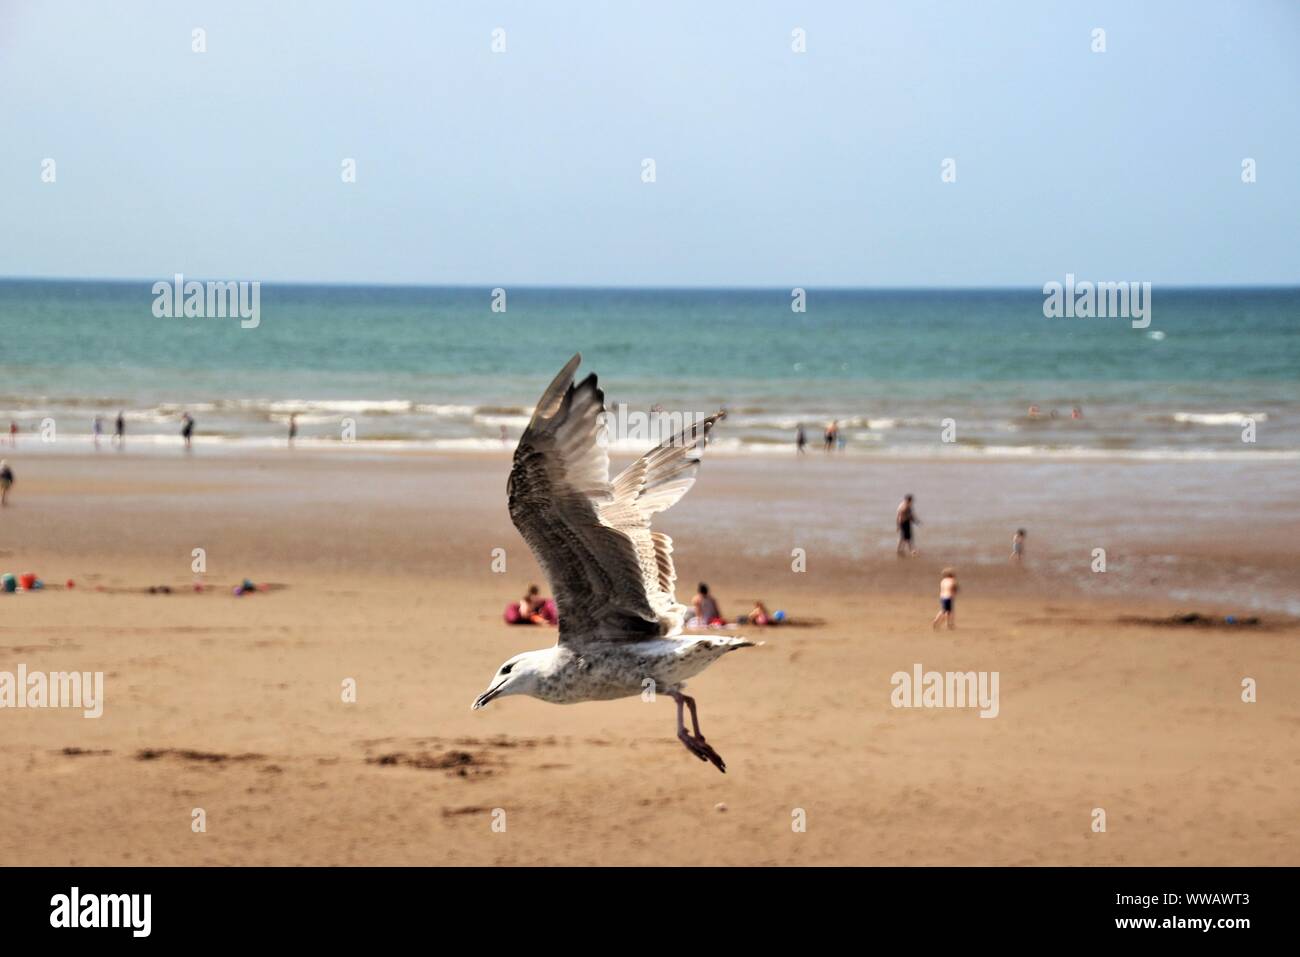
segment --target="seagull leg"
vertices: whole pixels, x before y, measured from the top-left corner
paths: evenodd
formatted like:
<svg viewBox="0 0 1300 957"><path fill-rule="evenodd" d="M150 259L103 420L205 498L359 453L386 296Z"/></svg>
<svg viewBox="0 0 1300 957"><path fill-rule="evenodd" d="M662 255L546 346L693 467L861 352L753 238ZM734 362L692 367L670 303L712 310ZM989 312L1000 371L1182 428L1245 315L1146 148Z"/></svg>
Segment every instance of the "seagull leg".
<svg viewBox="0 0 1300 957"><path fill-rule="evenodd" d="M688 750L702 761L706 760L713 764L720 772L725 773L725 763L721 757L705 740L700 731L695 699L676 691L670 692L677 706L677 735L679 739ZM684 722L683 708L689 706L694 734L687 732Z"/></svg>
<svg viewBox="0 0 1300 957"><path fill-rule="evenodd" d="M690 713L694 736L699 743L704 743L705 739L699 726L696 702L693 696L681 695Z"/></svg>

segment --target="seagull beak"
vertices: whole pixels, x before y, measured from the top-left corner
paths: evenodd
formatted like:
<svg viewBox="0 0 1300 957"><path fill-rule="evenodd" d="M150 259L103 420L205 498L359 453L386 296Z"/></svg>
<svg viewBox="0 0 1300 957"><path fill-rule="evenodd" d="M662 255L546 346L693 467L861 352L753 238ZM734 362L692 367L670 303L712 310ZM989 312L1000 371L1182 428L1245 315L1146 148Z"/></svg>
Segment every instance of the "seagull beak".
<svg viewBox="0 0 1300 957"><path fill-rule="evenodd" d="M500 683L486 691L478 697L471 707L471 710L477 710L486 706L490 701L499 696L501 690L506 683L508 679L503 679Z"/></svg>

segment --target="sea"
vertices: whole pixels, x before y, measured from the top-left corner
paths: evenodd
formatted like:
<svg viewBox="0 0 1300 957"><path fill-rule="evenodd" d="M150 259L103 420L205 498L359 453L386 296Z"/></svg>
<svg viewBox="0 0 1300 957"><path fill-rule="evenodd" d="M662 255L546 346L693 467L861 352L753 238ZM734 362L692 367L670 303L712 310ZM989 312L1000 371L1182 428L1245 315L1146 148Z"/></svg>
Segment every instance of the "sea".
<svg viewBox="0 0 1300 957"><path fill-rule="evenodd" d="M837 455L866 456L959 455L993 457L1300 460L1300 288L1153 288L1146 327L1127 318L1047 318L1042 289L952 290L806 289L801 300L788 289L447 288L263 283L255 328L233 316L159 316L155 279L112 281L0 279L0 429L14 422L22 443L45 441L53 449L85 449L98 417L107 436L120 410L134 446L175 446L184 412L196 419L196 444L235 449L284 444L290 416L296 413L300 444L337 449L489 450L510 446L521 433L543 388L575 351L599 377L614 422L645 429L725 408L729 418L714 432L714 450L741 455L790 454L800 425L816 451L830 422L838 423ZM615 431L611 442L644 447L644 435Z"/></svg>

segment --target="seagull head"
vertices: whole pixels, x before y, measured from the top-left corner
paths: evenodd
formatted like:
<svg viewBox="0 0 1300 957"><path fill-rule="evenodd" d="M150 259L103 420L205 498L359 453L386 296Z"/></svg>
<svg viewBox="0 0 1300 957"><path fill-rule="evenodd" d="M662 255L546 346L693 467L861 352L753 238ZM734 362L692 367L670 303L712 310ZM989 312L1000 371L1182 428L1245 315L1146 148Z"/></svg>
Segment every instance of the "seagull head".
<svg viewBox="0 0 1300 957"><path fill-rule="evenodd" d="M514 656L501 665L485 691L472 703L471 710L480 709L499 697L519 694L536 695L542 677L551 670L554 658L554 648L549 648L524 653Z"/></svg>

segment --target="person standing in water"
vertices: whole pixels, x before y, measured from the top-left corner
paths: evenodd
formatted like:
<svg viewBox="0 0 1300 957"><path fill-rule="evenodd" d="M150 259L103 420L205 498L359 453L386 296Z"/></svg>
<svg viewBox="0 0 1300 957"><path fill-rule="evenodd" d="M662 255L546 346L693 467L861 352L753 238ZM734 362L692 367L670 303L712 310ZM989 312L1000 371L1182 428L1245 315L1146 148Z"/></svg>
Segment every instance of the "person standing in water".
<svg viewBox="0 0 1300 957"><path fill-rule="evenodd" d="M187 451L191 449L192 435L195 423L193 417L187 412L182 415L182 427L181 434Z"/></svg>
<svg viewBox="0 0 1300 957"><path fill-rule="evenodd" d="M124 448L125 434L125 423L124 412L120 410L116 418L115 425L114 444L119 446L120 448Z"/></svg>
<svg viewBox="0 0 1300 957"><path fill-rule="evenodd" d="M292 448L297 435L297 421L298 413L295 412L290 415L289 421L288 438L288 446Z"/></svg>
<svg viewBox="0 0 1300 957"><path fill-rule="evenodd" d="M913 525L922 524L916 516L913 507L913 495L909 493L905 495L897 510L896 517L896 523L899 534L897 553L899 557L915 557L918 553L914 543L913 534Z"/></svg>
<svg viewBox="0 0 1300 957"><path fill-rule="evenodd" d="M99 448L102 431L102 420L100 416L95 416L92 425L92 430L94 446L97 450Z"/></svg>
<svg viewBox="0 0 1300 957"><path fill-rule="evenodd" d="M795 439L796 443L796 451L798 455L806 454L807 436L803 424L800 422L797 426Z"/></svg>

